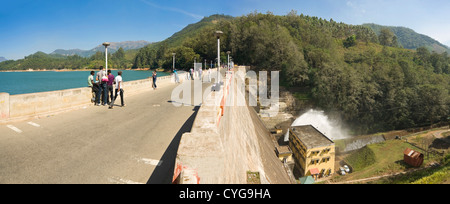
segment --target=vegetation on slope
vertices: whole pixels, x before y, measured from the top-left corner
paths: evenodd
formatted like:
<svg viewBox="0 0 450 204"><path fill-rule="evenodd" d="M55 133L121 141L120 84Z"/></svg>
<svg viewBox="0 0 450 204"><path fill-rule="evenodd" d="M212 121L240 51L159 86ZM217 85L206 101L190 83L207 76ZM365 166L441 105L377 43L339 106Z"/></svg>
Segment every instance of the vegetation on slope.
<svg viewBox="0 0 450 204"><path fill-rule="evenodd" d="M450 88L450 58L447 53L439 54L420 47L416 52L395 46L395 36L388 32L379 36L366 26L354 26L318 18L301 15L292 12L284 17L271 14L254 13L232 19L220 19L199 29L193 37L186 37L182 45L175 47L164 42L158 47L143 49L136 59L147 60L144 64L153 64L150 66L162 66L168 69L172 67L172 52L176 53L177 65L182 68L190 68L194 58L201 62L215 59L215 50L216 42L213 34L215 30L222 30L224 34L221 39L221 62L226 60L225 51L231 51L234 63L250 65L256 70L281 71L282 83L290 86L309 87L312 98L319 107L329 112L338 113L358 134L421 126L447 120L450 108L449 92ZM137 61L134 66L140 67ZM384 45L380 44L381 38Z"/></svg>
<svg viewBox="0 0 450 204"><path fill-rule="evenodd" d="M391 31L395 35L398 40L399 45L407 49L416 49L421 47L425 47L430 51L434 51L438 53L449 52L450 50L448 47L437 41L428 36L416 33L414 30L407 28L403 27L383 26L375 24L362 24L365 26L369 27L374 30L374 32L380 35L382 30L387 30Z"/></svg>

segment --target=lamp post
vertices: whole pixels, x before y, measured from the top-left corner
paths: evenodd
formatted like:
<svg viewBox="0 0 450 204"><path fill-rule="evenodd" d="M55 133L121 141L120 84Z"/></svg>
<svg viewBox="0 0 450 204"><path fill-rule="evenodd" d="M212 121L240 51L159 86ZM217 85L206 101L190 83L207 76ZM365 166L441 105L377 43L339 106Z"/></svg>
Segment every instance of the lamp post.
<svg viewBox="0 0 450 204"><path fill-rule="evenodd" d="M108 70L108 56L107 47L111 45L110 44L109 42L105 42L101 45L105 46L105 50L106 62L106 74Z"/></svg>
<svg viewBox="0 0 450 204"><path fill-rule="evenodd" d="M227 63L228 69L229 71L230 69L230 57L231 51L227 51L228 57Z"/></svg>
<svg viewBox="0 0 450 204"><path fill-rule="evenodd" d="M175 68L175 57L176 53L172 53L173 57L173 72Z"/></svg>
<svg viewBox="0 0 450 204"><path fill-rule="evenodd" d="M193 73L191 74L196 75L197 72L198 74L198 70L196 68L196 57L194 58L194 62Z"/></svg>
<svg viewBox="0 0 450 204"><path fill-rule="evenodd" d="M217 39L218 49L217 54L218 58L217 59L218 61L217 65L218 63L217 72L217 83L220 88L220 38L223 34L223 32L221 31L215 31L215 36Z"/></svg>

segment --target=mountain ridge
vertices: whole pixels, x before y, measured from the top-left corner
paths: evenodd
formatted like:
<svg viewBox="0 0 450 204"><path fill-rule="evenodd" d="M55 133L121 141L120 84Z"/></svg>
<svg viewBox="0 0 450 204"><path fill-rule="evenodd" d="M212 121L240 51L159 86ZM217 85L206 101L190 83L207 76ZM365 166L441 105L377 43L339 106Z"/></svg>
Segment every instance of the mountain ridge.
<svg viewBox="0 0 450 204"><path fill-rule="evenodd" d="M103 45L99 45L89 50L73 49L67 49L69 50L62 49L58 49L49 54L54 55L72 56L77 55L83 57L89 57L95 54L95 53L99 51L104 52L104 49L105 50ZM108 48L108 52L112 54L113 53L115 53L121 46L126 52L126 50L139 49L153 43L144 40L140 40L138 41L130 41L114 42L110 42L111 44Z"/></svg>
<svg viewBox="0 0 450 204"><path fill-rule="evenodd" d="M450 53L450 48L442 43L438 41L427 35L421 34L413 30L413 29L401 26L388 26L380 25L372 23L366 23L362 25L371 28L379 36L382 29L386 28L392 31L397 37L399 42L404 48L409 49L416 49L420 47L426 47L429 51L434 51L440 54L444 52Z"/></svg>

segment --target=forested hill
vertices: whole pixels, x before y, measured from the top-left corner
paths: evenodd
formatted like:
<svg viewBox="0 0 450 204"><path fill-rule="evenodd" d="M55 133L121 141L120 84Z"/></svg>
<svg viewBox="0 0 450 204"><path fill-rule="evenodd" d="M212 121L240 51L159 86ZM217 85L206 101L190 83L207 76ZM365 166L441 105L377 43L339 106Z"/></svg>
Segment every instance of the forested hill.
<svg viewBox="0 0 450 204"><path fill-rule="evenodd" d="M420 34L409 28L401 27L385 26L374 24L362 24L365 26L369 27L374 30L377 35L380 35L382 29L388 29L394 33L398 39L399 44L403 47L409 49L416 49L420 47L425 47L431 51L436 51L434 52L441 53L446 52L450 53L450 49L446 46L430 37L422 34Z"/></svg>
<svg viewBox="0 0 450 204"><path fill-rule="evenodd" d="M201 30L205 27L212 24L216 24L218 21L225 20L232 20L233 18L232 16L224 15L220 15L216 14L208 17L203 18L201 21L187 26L185 28L178 32L173 35L163 42L169 44L167 45L173 47L182 45L187 38L189 38L193 37Z"/></svg>
<svg viewBox="0 0 450 204"><path fill-rule="evenodd" d="M298 87L308 90L312 100L318 107L342 117L355 133L367 133L429 125L448 120L450 107L450 59L447 53L439 54L420 46L417 51L401 48L393 32L387 29L378 35L368 26L356 26L290 12L287 16L278 16L271 14L252 13L248 15L234 18L220 18L216 15L214 21L202 22L202 26L179 33L176 44L164 41L155 46L149 46L140 50L135 59L134 67L162 67L172 69L172 53L176 53L176 64L179 69L191 68L193 60L210 62L215 59L217 45L213 33L219 29L225 33L221 39L221 62L226 60L226 51L230 51L235 63L250 65L256 70L276 70L281 71L282 82L285 86Z"/></svg>

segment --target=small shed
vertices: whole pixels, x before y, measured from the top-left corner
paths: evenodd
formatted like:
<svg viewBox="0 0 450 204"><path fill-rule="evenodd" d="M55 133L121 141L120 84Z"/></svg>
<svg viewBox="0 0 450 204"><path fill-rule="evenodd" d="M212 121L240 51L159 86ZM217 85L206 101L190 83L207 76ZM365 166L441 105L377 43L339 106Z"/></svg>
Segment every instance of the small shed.
<svg viewBox="0 0 450 204"><path fill-rule="evenodd" d="M404 161L408 164L414 167L420 167L422 164L424 160L424 154L421 153L407 148L404 152Z"/></svg>

